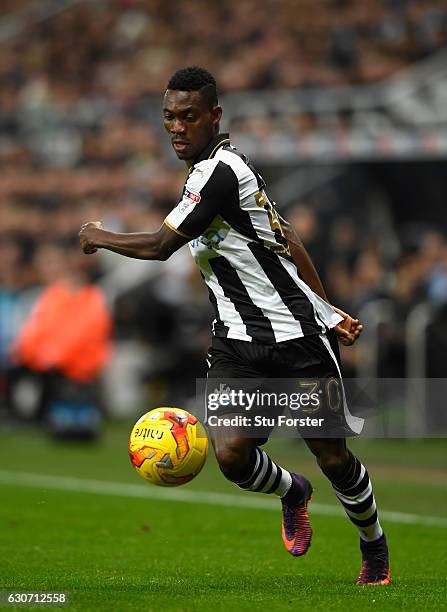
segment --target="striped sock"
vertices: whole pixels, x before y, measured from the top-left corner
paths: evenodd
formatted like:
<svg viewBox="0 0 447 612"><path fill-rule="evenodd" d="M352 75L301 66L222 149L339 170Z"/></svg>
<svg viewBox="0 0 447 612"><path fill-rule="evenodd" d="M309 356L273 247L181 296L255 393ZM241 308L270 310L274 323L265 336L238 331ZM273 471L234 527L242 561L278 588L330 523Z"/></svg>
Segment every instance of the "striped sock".
<svg viewBox="0 0 447 612"><path fill-rule="evenodd" d="M257 446L254 450L252 463L251 474L247 480L235 483L241 488L248 491L261 492L268 494L274 494L283 497L289 490L292 484L292 478L289 472L272 461L268 455Z"/></svg>
<svg viewBox="0 0 447 612"><path fill-rule="evenodd" d="M342 504L351 522L356 525L359 531L361 539L367 542L371 542L380 538L383 532L378 519L375 499L372 490L372 485L367 470L354 455L350 452L351 462L344 476L339 480L332 482L333 489L336 495Z"/></svg>

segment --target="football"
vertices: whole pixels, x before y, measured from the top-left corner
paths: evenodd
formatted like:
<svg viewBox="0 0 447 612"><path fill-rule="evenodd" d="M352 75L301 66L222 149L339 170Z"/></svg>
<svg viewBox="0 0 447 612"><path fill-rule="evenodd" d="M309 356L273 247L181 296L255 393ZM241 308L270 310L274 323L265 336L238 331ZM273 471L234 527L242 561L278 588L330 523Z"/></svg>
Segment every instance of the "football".
<svg viewBox="0 0 447 612"><path fill-rule="evenodd" d="M184 484L192 480L201 470L206 460L208 449L208 441L204 428L195 416L182 409L170 407L160 407L146 413L138 420L131 432L128 449L131 461L136 470L142 478L155 485L171 487Z"/></svg>

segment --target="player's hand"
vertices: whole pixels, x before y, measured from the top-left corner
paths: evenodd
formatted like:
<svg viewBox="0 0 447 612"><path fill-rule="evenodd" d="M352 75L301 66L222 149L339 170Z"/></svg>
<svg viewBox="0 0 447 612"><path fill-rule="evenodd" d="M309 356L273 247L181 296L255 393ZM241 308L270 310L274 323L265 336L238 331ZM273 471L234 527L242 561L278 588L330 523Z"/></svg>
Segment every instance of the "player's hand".
<svg viewBox="0 0 447 612"><path fill-rule="evenodd" d="M343 317L343 321L338 324L334 329L340 343L346 346L352 345L359 337L363 330L363 328L358 319L355 319L337 307L333 307L336 312Z"/></svg>
<svg viewBox="0 0 447 612"><path fill-rule="evenodd" d="M98 221L96 222L90 222L83 224L78 235L79 235L80 243L82 249L85 254L92 254L96 252L97 248L95 242L95 234L97 229L103 229L102 223Z"/></svg>

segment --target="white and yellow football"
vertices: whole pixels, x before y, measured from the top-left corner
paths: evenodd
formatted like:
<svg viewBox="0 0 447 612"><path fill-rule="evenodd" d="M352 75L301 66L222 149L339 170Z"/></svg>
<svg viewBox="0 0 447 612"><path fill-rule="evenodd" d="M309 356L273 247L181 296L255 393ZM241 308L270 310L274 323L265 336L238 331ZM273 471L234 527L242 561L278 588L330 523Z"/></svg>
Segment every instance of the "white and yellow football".
<svg viewBox="0 0 447 612"><path fill-rule="evenodd" d="M192 480L201 470L206 460L208 449L208 441L204 428L197 418L185 410L169 407L160 407L146 413L138 420L131 432L128 449L131 461L139 475L152 484L169 487L182 485Z"/></svg>

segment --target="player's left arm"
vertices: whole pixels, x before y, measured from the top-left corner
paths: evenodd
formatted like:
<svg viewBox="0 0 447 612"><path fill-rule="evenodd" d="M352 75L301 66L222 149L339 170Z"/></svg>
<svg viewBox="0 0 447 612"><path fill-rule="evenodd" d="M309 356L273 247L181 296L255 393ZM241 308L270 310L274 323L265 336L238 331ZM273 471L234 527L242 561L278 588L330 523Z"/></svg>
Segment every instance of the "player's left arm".
<svg viewBox="0 0 447 612"><path fill-rule="evenodd" d="M300 238L290 223L279 215L281 226L284 236L287 240L292 258L304 282L319 296L324 300L329 303L327 296L320 278L316 269ZM358 338L362 332L363 328L358 319L352 317L337 307L332 306L337 313L344 319L334 328L340 342L347 346L352 345Z"/></svg>
<svg viewBox="0 0 447 612"><path fill-rule="evenodd" d="M126 233L117 233L105 230L100 222L88 222L82 226L79 233L80 245L85 254L91 254L102 248L131 258L163 261L167 259L176 251L191 239L187 236L183 236L172 230L164 224L156 232Z"/></svg>
<svg viewBox="0 0 447 612"><path fill-rule="evenodd" d="M299 236L289 222L285 220L282 216L278 215L283 233L288 243L290 252L293 260L299 271L300 275L304 281L312 290L315 293L327 302L329 302L320 278L316 269Z"/></svg>

